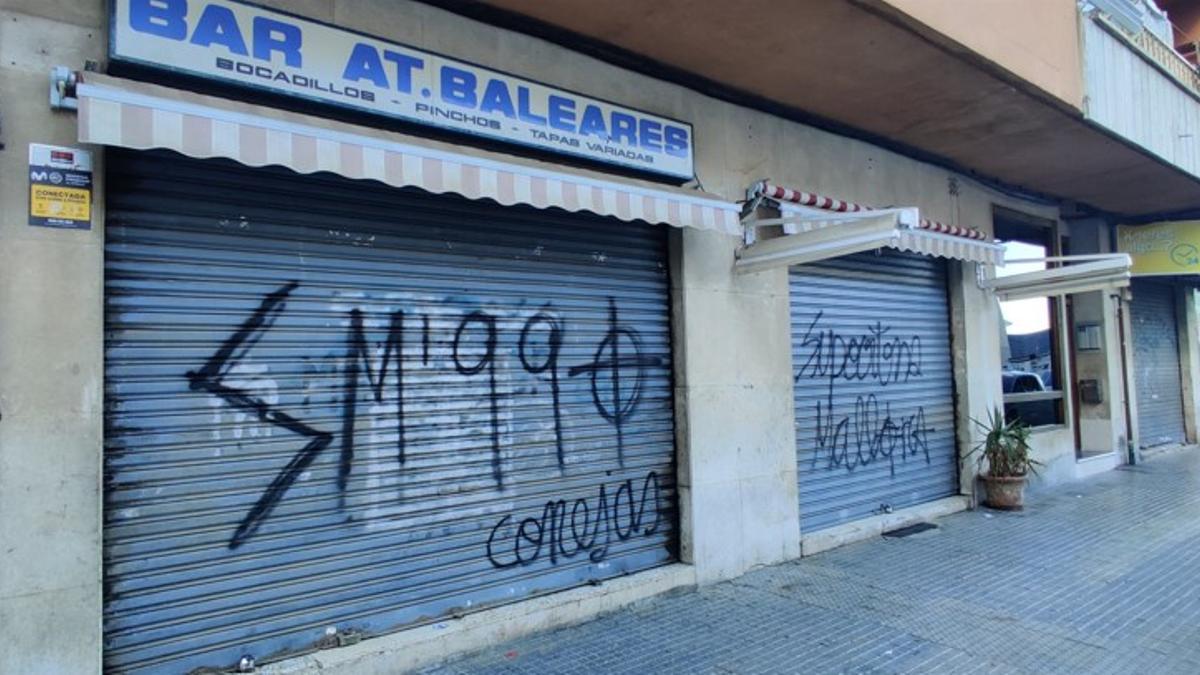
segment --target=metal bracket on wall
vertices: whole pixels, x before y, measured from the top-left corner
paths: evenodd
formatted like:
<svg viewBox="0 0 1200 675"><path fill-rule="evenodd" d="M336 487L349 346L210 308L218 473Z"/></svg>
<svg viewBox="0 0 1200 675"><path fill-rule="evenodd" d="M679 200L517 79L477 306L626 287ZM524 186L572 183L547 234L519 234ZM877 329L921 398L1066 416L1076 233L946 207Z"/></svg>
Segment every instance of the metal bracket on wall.
<svg viewBox="0 0 1200 675"><path fill-rule="evenodd" d="M976 284L978 288L988 292L993 291L986 285L989 279L994 278L995 270L995 265L976 265L975 270Z"/></svg>
<svg viewBox="0 0 1200 675"><path fill-rule="evenodd" d="M50 73L50 91L49 96L50 108L58 110L76 110L78 106L75 89L78 78L76 72L65 66L55 66Z"/></svg>
<svg viewBox="0 0 1200 675"><path fill-rule="evenodd" d="M752 223L747 223L763 203L763 197L755 193L751 190L747 190L747 198L743 205L740 218L743 224L743 247L747 247L755 243L757 239L756 225Z"/></svg>

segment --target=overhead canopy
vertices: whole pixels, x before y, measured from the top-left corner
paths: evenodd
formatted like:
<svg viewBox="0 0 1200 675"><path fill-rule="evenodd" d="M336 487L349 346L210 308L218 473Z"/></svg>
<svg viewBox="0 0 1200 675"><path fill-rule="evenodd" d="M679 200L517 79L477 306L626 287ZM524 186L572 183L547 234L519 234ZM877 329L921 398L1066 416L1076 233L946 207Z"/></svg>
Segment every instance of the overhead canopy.
<svg viewBox="0 0 1200 675"><path fill-rule="evenodd" d="M885 247L927 255L983 263L1000 264L1003 260L1003 248L978 230L946 225L922 218L916 207L876 209L811 193L787 189L761 181L748 192L749 199L763 198L779 209L780 218L747 221L746 226L782 225L786 235L752 243L739 252L735 267L740 272L752 272L775 267L809 263L834 257Z"/></svg>
<svg viewBox="0 0 1200 675"><path fill-rule="evenodd" d="M801 123L836 123L833 132L935 160L938 164L1117 214L1136 215L1200 210L1200 177L1163 155L1198 159L1196 135L1172 124L1150 121L1172 114L1178 126L1200 114L1200 103L1188 99L1175 110L1157 96L1188 96L1135 52L1115 43L1104 55L1120 55L1126 68L1118 73L1115 61L1091 61L1080 40L1086 24L1073 1L856 0L851 2L755 0L699 3L694 0L656 0L648 13L646 0L607 0L603 2L548 2L544 0L424 0L453 12L536 36L619 66L703 90L707 95L746 106L784 112ZM1094 119L1098 115L1149 132L1157 151L1122 137ZM1084 66L1094 90L1085 92ZM969 17L947 8L971 8ZM1099 106L1100 93L1111 105Z"/></svg>
<svg viewBox="0 0 1200 675"><path fill-rule="evenodd" d="M998 299L1003 301L1030 298L1062 295L1100 290L1113 290L1129 286L1132 261L1128 253L1054 257L1043 259L1049 262L1065 262L1070 264L1031 272L981 280L981 285L985 288L994 290Z"/></svg>
<svg viewBox="0 0 1200 675"><path fill-rule="evenodd" d="M77 88L80 142L140 149L163 148L196 158L227 158L250 166L281 165L303 174L324 171L355 179L373 179L397 187L415 187L437 193L455 193L471 199L491 199L505 205L523 204L539 208L555 207L574 212L585 211L626 221L639 221L741 234L739 205L705 193L555 165L314 117L85 72Z"/></svg>

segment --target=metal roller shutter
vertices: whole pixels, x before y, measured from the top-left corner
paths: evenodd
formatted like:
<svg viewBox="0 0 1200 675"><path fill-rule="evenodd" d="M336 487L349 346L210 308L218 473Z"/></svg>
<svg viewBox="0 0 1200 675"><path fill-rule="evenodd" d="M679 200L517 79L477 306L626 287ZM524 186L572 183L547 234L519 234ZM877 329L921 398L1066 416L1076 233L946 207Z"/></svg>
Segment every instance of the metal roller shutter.
<svg viewBox="0 0 1200 675"><path fill-rule="evenodd" d="M801 530L807 533L898 508L911 506L958 493L949 315L944 262L935 258L892 252L853 255L791 269L790 285Z"/></svg>
<svg viewBox="0 0 1200 675"><path fill-rule="evenodd" d="M1135 381L1139 422L1139 446L1144 447L1185 442L1183 411L1181 369L1180 364L1174 292L1172 286L1143 281L1134 281L1132 287L1131 319L1133 336Z"/></svg>
<svg viewBox="0 0 1200 675"><path fill-rule="evenodd" d="M374 184L153 153L108 152L106 275L105 612L106 669L181 673L200 666L230 667L246 654L264 660L664 564L675 558L676 516L668 288L664 229L392 189Z"/></svg>

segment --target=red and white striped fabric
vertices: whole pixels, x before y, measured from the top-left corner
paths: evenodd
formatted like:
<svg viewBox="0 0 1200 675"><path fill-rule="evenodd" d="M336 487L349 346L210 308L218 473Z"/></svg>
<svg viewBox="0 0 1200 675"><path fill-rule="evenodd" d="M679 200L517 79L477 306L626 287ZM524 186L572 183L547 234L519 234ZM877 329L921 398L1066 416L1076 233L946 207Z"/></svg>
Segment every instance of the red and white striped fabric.
<svg viewBox="0 0 1200 675"><path fill-rule="evenodd" d="M875 210L871 207L815 194L786 188L763 181L752 188L752 192L777 201L784 201L804 206L837 212L854 212ZM918 227L929 231L981 241L989 241L988 234L976 229L946 224L927 219L921 219Z"/></svg>
<svg viewBox="0 0 1200 675"><path fill-rule="evenodd" d="M915 209L911 209L914 213L909 220L898 219L887 243L887 247L919 254L993 265L1003 264L1003 247L979 230L947 225L918 217ZM764 181L753 185L748 193L751 198L760 196L776 201L784 217L794 218L797 229L802 233L834 227L855 218L854 213L866 218L883 210L816 194L784 188ZM826 218L819 212L829 212ZM832 214L847 214L836 217ZM878 247L877 241L872 247Z"/></svg>
<svg viewBox="0 0 1200 675"><path fill-rule="evenodd" d="M80 142L138 149L164 148L195 158L225 157L250 166L279 165L301 173L325 171L351 178L376 180L395 187L415 187L437 193L455 193L471 199L492 199L503 205L525 204L539 208L555 207L574 212L585 211L624 220L697 228L741 235L740 206L705 193L579 171L568 171L556 166L322 119L93 74L86 74L76 90L79 103L79 138Z"/></svg>

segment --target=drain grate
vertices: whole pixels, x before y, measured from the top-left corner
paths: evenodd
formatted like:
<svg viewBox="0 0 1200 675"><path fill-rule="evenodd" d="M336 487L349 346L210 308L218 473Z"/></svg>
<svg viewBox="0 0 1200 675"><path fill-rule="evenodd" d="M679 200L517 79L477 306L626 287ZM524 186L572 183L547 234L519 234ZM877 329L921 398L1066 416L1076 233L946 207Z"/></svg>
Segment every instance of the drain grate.
<svg viewBox="0 0 1200 675"><path fill-rule="evenodd" d="M938 526L927 522L923 522L883 533L882 536L892 538L902 538L921 533L930 530L938 529Z"/></svg>

